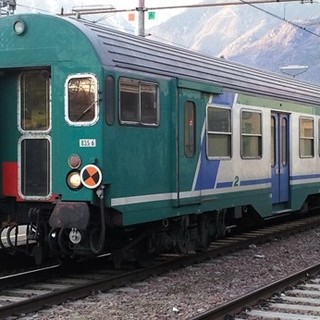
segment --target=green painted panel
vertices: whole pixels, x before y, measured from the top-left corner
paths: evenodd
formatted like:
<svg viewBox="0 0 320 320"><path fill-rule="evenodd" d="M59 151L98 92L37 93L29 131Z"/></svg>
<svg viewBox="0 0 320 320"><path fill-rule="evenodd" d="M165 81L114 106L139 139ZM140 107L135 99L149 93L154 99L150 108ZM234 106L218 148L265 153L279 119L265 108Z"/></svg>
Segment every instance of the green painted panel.
<svg viewBox="0 0 320 320"><path fill-rule="evenodd" d="M83 165L97 161L99 166L103 167L103 151L102 134L104 122L103 113L104 104L101 100L100 107L101 117L95 125L78 127L69 125L65 119L65 84L69 75L83 73L95 74L102 92L104 84L103 70L97 54L90 40L81 30L67 20L52 16L30 14L21 16L17 15L0 18L0 115L5 112L5 116L0 117L1 128L5 128L5 135L8 139L1 139L0 144L7 143L5 148L1 147L0 161L17 161L18 140L21 135L17 128L18 86L19 75L24 68L41 68L42 66L51 71L51 101L52 129L49 133L51 139L52 155L52 189L53 193L61 194L63 200L82 200L95 201L95 193L85 188L73 192L66 186L66 176L70 169L67 163L68 157L73 153L79 154ZM79 139L96 138L99 142L96 148L80 148ZM13 25L16 20L23 20L26 25L26 32L20 35L14 34Z"/></svg>
<svg viewBox="0 0 320 320"><path fill-rule="evenodd" d="M224 194L219 194L203 197L200 203L197 203L198 198L191 199L188 201L188 205L183 205L179 207L170 207L171 201L158 201L141 204L133 204L129 206L125 205L117 208L123 213L122 215L123 221L125 225L136 224L144 222L148 222L155 221L159 219L171 218L188 214L199 214L204 212L208 212L221 209L230 208L237 206L252 205L262 217L271 217L272 212L271 189L260 189L248 191L232 192ZM152 215L148 214L151 210Z"/></svg>
<svg viewBox="0 0 320 320"><path fill-rule="evenodd" d="M196 90L200 92L204 92L218 94L222 93L223 90L221 86L208 84L209 83L198 82L186 80L183 80L179 79L177 84L178 88L182 88Z"/></svg>
<svg viewBox="0 0 320 320"><path fill-rule="evenodd" d="M200 202L200 197L184 199L180 196L180 192L186 191L190 191L192 188L193 181L201 150L201 132L203 127L207 104L209 99L209 94L203 93L201 92L183 88L179 88L179 96L178 111L179 115L178 140L179 145L177 146L179 151L177 165L177 179L178 183L177 196L179 205ZM188 152L186 148L186 133L191 120L192 122L193 129L190 134L194 136L194 149L193 153L188 155ZM187 113L186 109L187 105L192 105L194 109L194 119L190 120L187 118Z"/></svg>
<svg viewBox="0 0 320 320"><path fill-rule="evenodd" d="M299 210L309 195L316 194L320 193L319 183L310 183L306 184L300 184L291 186L290 192L291 194L291 206L293 211Z"/></svg>
<svg viewBox="0 0 320 320"><path fill-rule="evenodd" d="M107 197L109 202L114 198L145 196L152 194L160 194L166 192L170 192L172 187L172 177L171 173L173 152L174 148L173 144L174 140L172 133L174 129L174 123L172 122L171 99L169 84L167 81L157 79L161 89L160 96L160 121L159 126L144 126L128 124L121 124L117 122L112 126L105 126L103 136L105 150L104 157L104 165L106 178L109 184ZM156 81L149 78L144 78L145 81ZM144 205L140 205L140 209L143 209Z"/></svg>
<svg viewBox="0 0 320 320"><path fill-rule="evenodd" d="M19 135L17 127L17 79L14 74L10 74L5 77L0 77L0 122L1 132L0 147L1 151L0 156L1 161L17 161L17 142Z"/></svg>
<svg viewBox="0 0 320 320"><path fill-rule="evenodd" d="M34 66L49 65L56 62L69 62L73 64L78 64L80 63L88 65L97 63L98 57L89 40L79 29L69 22L60 18L53 16L45 16L37 15L37 19L34 19L35 15L31 14L22 16L16 15L0 19L0 68L4 68L24 66ZM13 25L17 20L23 21L26 25L26 32L20 35L14 34Z"/></svg>
<svg viewBox="0 0 320 320"><path fill-rule="evenodd" d="M265 98L254 96L242 94L238 95L237 103L252 106L262 107L281 111L294 112L298 112L315 115L316 114L320 115L320 110L317 110L320 108L316 108L311 106L295 103L284 101L276 100Z"/></svg>

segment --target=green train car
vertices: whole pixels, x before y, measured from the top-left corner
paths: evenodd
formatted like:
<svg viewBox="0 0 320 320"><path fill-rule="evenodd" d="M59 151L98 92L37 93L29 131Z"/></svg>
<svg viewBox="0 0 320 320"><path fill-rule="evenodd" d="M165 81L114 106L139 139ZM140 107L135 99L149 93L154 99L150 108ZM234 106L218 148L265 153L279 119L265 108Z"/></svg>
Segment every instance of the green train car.
<svg viewBox="0 0 320 320"><path fill-rule="evenodd" d="M35 244L30 251L40 262L44 252L63 257L92 256L113 251L117 265L124 258L135 258L143 262L151 254L165 250L183 252L205 249L212 238L224 235L231 226L250 224L279 214L303 211L319 205L320 179L320 90L318 86L258 70L124 33L79 19L38 14L9 15L0 19L0 182L1 247L15 250L18 243L14 236L20 233L21 225L27 226L27 242Z"/></svg>

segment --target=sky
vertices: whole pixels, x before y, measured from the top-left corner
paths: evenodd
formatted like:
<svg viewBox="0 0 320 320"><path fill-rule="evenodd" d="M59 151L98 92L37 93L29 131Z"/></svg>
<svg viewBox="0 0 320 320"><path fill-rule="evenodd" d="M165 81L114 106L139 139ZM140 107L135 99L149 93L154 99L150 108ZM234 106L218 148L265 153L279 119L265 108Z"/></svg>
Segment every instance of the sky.
<svg viewBox="0 0 320 320"><path fill-rule="evenodd" d="M116 9L132 9L131 13L135 13L135 20L130 22L129 17L129 12L121 13L115 13L105 14L97 17L96 21L103 23L108 21L114 23L115 20L119 21L118 17L121 16L132 25L133 29L137 32L138 28L138 15L135 8L139 6L139 1L145 1L145 8L176 6L191 5L205 2L201 0L125 0L16 0L17 4L17 9L16 13L36 12L41 13L48 13L55 14L60 13L62 6L65 13L71 12L73 7L86 6L96 6L98 5L106 7L112 6ZM180 13L183 9L165 9L155 11L155 19L152 20L148 19L148 14L150 10L146 13L145 26L146 33L152 27L165 21L169 18ZM278 4L269 4L267 9L277 8L284 8L283 17L289 20L293 19L288 10L286 10L286 2ZM319 9L314 6L319 3L320 0L313 0L314 3L313 8L312 12L316 13ZM299 1L295 1L295 5L301 5ZM211 3L215 0L207 0L206 3ZM121 19L121 27L126 28L122 25L123 21ZM307 18L302 15L298 18Z"/></svg>
<svg viewBox="0 0 320 320"><path fill-rule="evenodd" d="M111 5L117 9L134 9L139 6L139 0L16 0L17 4L17 12L21 13L30 12L38 12L43 13L47 12L54 13L59 13L62 7L64 8L64 12L70 12L74 6L91 6L96 5L107 6ZM144 0L146 8L158 7L175 6L195 4L200 2L200 0ZM146 27L150 27L163 22L172 16L181 12L181 9L170 9L166 10L157 10L155 13L155 20L150 20L146 19ZM123 15L127 20L130 13L116 13ZM137 16L135 20L132 24L137 23Z"/></svg>

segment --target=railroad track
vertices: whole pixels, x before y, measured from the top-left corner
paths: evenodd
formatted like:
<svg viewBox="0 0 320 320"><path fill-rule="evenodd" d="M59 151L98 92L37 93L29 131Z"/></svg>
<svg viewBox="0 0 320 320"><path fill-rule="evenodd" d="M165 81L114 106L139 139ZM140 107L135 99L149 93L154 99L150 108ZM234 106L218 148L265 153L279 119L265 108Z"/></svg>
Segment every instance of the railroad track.
<svg viewBox="0 0 320 320"><path fill-rule="evenodd" d="M238 298L223 305L216 307L190 319L191 320L227 320L231 319L238 320L272 319L283 320L320 320L320 303L319 299L320 295L320 263L299 272Z"/></svg>
<svg viewBox="0 0 320 320"><path fill-rule="evenodd" d="M125 285L131 282L135 282L143 280L152 275L157 275L165 273L168 270L176 269L229 253L247 247L252 244L262 243L271 239L294 233L315 227L320 225L320 217L314 216L280 224L235 236L226 237L226 238L212 242L208 251L203 253L191 253L185 256L171 255L163 255L156 259L155 263L151 267L143 269L134 269L129 265L127 269L113 270L106 256L98 258L98 259L67 268L62 266L54 266L22 274L9 276L0 278L0 288L5 288L0 290L0 318L31 312L38 310L45 306L49 306L61 303L68 300L72 300L82 298L89 295L93 292L106 291L113 288Z"/></svg>
<svg viewBox="0 0 320 320"><path fill-rule="evenodd" d="M317 277L304 282L279 294L277 294L262 304L257 305L253 308L244 312L235 318L238 320L251 319L262 319L295 320L301 319L306 320L311 320L320 319L320 305L319 301L320 293L320 278L319 274L320 265L314 267L314 269L317 273ZM310 275L310 270L303 270L301 276L301 280L305 280L306 275ZM300 275L296 275L297 279Z"/></svg>

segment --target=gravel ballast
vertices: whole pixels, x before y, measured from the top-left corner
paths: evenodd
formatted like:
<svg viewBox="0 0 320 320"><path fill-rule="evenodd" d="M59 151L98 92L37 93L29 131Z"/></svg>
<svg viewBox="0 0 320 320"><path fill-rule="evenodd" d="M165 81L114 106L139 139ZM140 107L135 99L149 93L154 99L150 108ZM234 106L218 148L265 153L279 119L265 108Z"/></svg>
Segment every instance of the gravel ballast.
<svg viewBox="0 0 320 320"><path fill-rule="evenodd" d="M84 299L70 302L31 314L10 318L25 320L36 319L43 320L52 319L93 320L106 319L110 320L143 319L187 319L208 309L233 299L314 264L319 261L320 241L320 227L282 239L275 239L265 244L256 246L252 245L245 250L241 250L234 253L183 269L174 271L161 276L149 278L142 282L135 283L130 286L114 289L105 293L95 293Z"/></svg>

